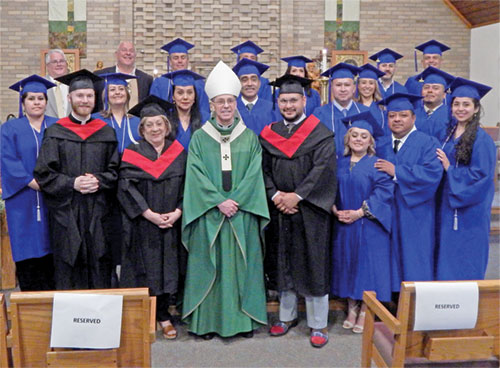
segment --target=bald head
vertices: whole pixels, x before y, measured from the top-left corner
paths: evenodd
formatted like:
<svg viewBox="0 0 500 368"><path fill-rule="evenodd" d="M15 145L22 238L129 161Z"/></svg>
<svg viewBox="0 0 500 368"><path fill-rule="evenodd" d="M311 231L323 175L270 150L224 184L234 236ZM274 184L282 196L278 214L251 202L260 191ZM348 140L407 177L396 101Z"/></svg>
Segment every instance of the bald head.
<svg viewBox="0 0 500 368"><path fill-rule="evenodd" d="M135 66L136 53L134 44L129 41L121 41L115 53L118 68L122 72L131 73Z"/></svg>

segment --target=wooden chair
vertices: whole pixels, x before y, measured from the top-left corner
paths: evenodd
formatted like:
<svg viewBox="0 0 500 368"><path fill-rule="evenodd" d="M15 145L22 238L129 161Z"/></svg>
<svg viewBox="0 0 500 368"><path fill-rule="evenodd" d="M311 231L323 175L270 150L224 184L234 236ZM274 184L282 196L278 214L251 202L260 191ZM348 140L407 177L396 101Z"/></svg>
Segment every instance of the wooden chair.
<svg viewBox="0 0 500 368"><path fill-rule="evenodd" d="M0 367L7 367L11 366L11 362L8 345L7 338L9 332L7 315L5 299L4 295L0 293Z"/></svg>
<svg viewBox="0 0 500 368"><path fill-rule="evenodd" d="M396 319L377 299L374 291L364 291L363 300L367 306L362 345L362 367L370 367L373 360L378 367L438 366L469 367L473 366L488 367L498 367L499 361L500 342L499 338L500 328L500 280L483 280L477 281L479 288L479 300L478 319L474 329L431 331L413 331L415 312L415 282L402 282ZM375 322L375 316L379 318L382 322Z"/></svg>
<svg viewBox="0 0 500 368"><path fill-rule="evenodd" d="M12 325L12 351L14 367L44 367L48 366L75 367L151 367L151 344L155 338L155 320L156 298L150 298L147 287L136 289L113 289L91 290L57 291L56 292L123 295L123 307L120 345L119 349L96 350L50 349L50 342L53 299L55 291L35 292L13 292L10 297L10 314Z"/></svg>

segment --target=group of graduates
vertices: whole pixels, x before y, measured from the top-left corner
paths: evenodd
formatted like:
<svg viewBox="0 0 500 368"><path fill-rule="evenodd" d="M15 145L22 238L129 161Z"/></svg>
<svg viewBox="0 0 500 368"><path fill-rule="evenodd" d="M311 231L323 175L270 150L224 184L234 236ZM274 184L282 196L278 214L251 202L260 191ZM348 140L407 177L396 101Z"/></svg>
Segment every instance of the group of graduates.
<svg viewBox="0 0 500 368"><path fill-rule="evenodd" d="M1 125L2 195L5 201L12 251L21 290L82 289L121 287L147 287L157 298L157 318L167 339L178 337L168 307L177 300L190 333L206 338L236 336L251 337L255 329L267 324L266 289L279 291L279 319L270 326L270 336L282 336L298 323L297 302L300 295L305 299L311 346L320 348L328 342L329 295L348 299L348 309L343 328L362 333L366 308L361 302L363 290L375 290L380 301L389 302L404 281L484 279L488 259L490 214L494 190L495 144L480 126L481 99L491 88L440 70L441 54L448 48L434 39L419 46L426 69L403 86L393 80L396 61L402 56L387 48L370 57L377 63L358 67L340 62L322 74L329 78L329 102L321 107L319 94L311 88L304 56L287 57L288 71L272 83L262 76L268 67L256 60L262 49L249 40L233 48L239 59L232 69L220 60L206 79L187 69L189 43L178 38L165 46L173 71L155 79L135 68L135 50L130 42L122 42L116 51L117 65L94 74L84 69L52 79L33 75L10 86L20 95L20 116ZM57 98L61 82L66 88L67 104L54 103L56 118L46 115L51 95ZM65 64L64 55L56 49L47 56L53 67Z"/></svg>

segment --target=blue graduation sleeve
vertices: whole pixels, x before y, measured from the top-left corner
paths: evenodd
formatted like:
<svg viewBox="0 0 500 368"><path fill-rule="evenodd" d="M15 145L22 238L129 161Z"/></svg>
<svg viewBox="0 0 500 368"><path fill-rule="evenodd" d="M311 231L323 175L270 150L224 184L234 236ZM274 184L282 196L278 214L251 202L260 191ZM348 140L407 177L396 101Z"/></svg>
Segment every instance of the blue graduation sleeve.
<svg viewBox="0 0 500 368"><path fill-rule="evenodd" d="M368 205L370 213L372 213L389 234L391 230L392 216L392 203L394 195L394 182L390 176L384 172L376 170L374 170L374 182L372 191L369 197L366 201Z"/></svg>
<svg viewBox="0 0 500 368"><path fill-rule="evenodd" d="M470 206L484 201L485 195L494 184L493 180L496 156L496 148L492 139L480 128L477 133L476 139L474 143L470 164L466 166L458 165L458 167L451 165L446 173L448 177L449 191L450 189L449 203L452 208L460 208Z"/></svg>
<svg viewBox="0 0 500 368"><path fill-rule="evenodd" d="M405 201L409 207L413 207L421 203L431 200L434 196L442 177L443 168L437 157L436 150L439 146L437 139L415 130L407 139L397 156L397 161L395 167L395 171L398 185Z"/></svg>
<svg viewBox="0 0 500 368"><path fill-rule="evenodd" d="M33 173L27 171L21 159L20 154L17 149L18 145L16 141L19 137L16 135L11 123L6 122L1 127L1 161L2 193L2 197L4 200L13 196L29 184L33 178Z"/></svg>

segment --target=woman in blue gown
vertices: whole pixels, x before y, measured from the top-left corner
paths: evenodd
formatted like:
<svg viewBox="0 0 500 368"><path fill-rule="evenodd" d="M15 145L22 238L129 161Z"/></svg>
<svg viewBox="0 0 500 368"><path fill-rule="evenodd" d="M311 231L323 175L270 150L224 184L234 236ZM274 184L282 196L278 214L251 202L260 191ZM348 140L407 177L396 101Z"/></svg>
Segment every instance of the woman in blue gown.
<svg viewBox="0 0 500 368"><path fill-rule="evenodd" d="M120 73L109 73L100 75L104 79L103 100L104 111L93 114L91 118L98 119L103 121L114 129L118 143L118 150L120 154L131 144L137 144L141 138L138 130L140 119L134 115L126 113L129 109L130 95L127 80L134 78L136 76ZM112 210L106 226L112 247L112 259L114 271L111 276L112 280L112 287L117 287L119 282L120 272L121 258L121 249L123 241L122 236L122 225L120 209L116 201L112 206Z"/></svg>
<svg viewBox="0 0 500 368"><path fill-rule="evenodd" d="M375 154L375 138L384 133L371 113L367 111L344 119L344 123L350 123L351 127L344 136L344 156L338 160L338 191L336 203L333 209L334 214L337 218L332 255L332 279L331 290L333 295L348 299L348 310L347 317L343 324L343 328L352 330L360 334L363 330L366 306L361 304L363 290L375 290L380 301L391 301L390 249L391 211L394 189L394 183L390 176L374 167L377 158Z"/></svg>
<svg viewBox="0 0 500 368"><path fill-rule="evenodd" d="M453 117L448 136L437 153L445 171L438 198L438 247L436 265L436 280L471 280L484 279L488 260L491 205L494 194L494 170L496 162L496 148L492 139L480 126L480 118L481 106L479 100L492 88L459 77L451 84L452 96L451 110Z"/></svg>
<svg viewBox="0 0 500 368"><path fill-rule="evenodd" d="M203 79L203 77L189 70L179 70L166 74L165 76L172 79L173 85L172 99L175 107L167 113L168 118L172 125L172 129L170 139L176 139L181 143L187 152L189 145L193 133L200 128L203 123L209 119L208 115L200 111L199 106L198 98L195 86L197 80Z"/></svg>
<svg viewBox="0 0 500 368"><path fill-rule="evenodd" d="M137 78L134 76L121 73L110 73L100 75L104 80L104 84L103 102L104 110L91 116L95 119L100 119L112 127L115 131L118 142L118 151L123 154L124 149L132 143L136 144L140 137L138 130L140 119L135 116L127 114L130 95L127 85L127 79Z"/></svg>
<svg viewBox="0 0 500 368"><path fill-rule="evenodd" d="M390 135L391 133L387 121L387 114L378 103L382 98L379 88L378 79L386 74L370 64L365 64L359 68L361 69L357 79L355 100L370 108L371 113L379 123L385 135Z"/></svg>
<svg viewBox="0 0 500 368"><path fill-rule="evenodd" d="M54 289L52 253L49 240L46 208L37 182L33 177L33 172L41 145L45 129L58 120L44 115L47 102L47 89L56 85L35 74L14 84L9 88L20 92L22 107L26 115L24 117L20 109L19 118L10 120L4 123L1 128L1 156L2 196L5 201L7 220L13 259L16 265L16 273L21 291L29 291L50 290Z"/></svg>

